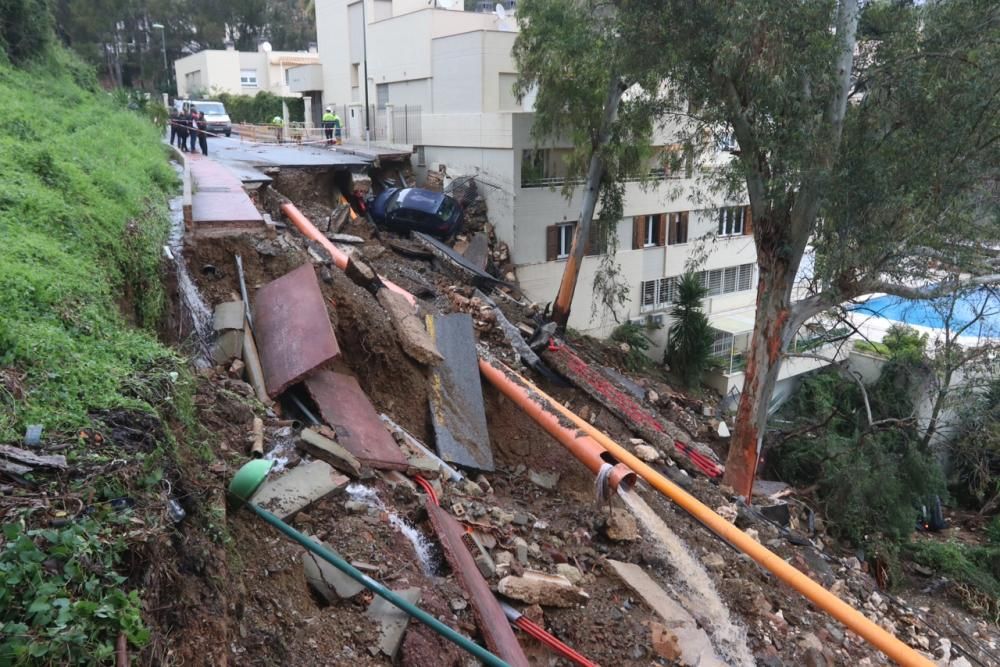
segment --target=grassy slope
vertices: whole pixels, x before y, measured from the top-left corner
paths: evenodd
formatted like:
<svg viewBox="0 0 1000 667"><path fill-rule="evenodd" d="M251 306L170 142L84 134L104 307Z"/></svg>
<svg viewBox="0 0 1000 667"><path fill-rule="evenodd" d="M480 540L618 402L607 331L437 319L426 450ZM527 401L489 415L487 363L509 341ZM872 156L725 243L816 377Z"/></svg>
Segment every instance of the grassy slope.
<svg viewBox="0 0 1000 667"><path fill-rule="evenodd" d="M151 331L165 303L158 273L158 249L167 231L163 194L175 181L154 128L138 114L115 109L109 95L81 88L93 84L93 75L63 52L21 70L0 63L0 285L0 371L6 370L6 383L0 383L0 440L13 440L30 423L43 423L48 431L71 431L85 424L87 409L148 403L156 399L145 393L142 378L174 364L173 356L157 343ZM127 327L118 306L124 294L132 297L140 330ZM18 385L23 384L24 394L17 398ZM23 382L10 381L15 376L23 376Z"/></svg>
<svg viewBox="0 0 1000 667"><path fill-rule="evenodd" d="M165 201L177 184L156 130L144 117L117 107L109 94L97 91L92 71L58 49L43 60L18 70L0 60L0 337L0 442L18 442L27 424L43 423L49 438L73 443L76 430L89 424L88 411L124 406L151 412L172 424L190 411L190 387L179 358L156 340L155 328L165 304L159 266L162 245L168 231ZM133 648L147 643L149 635L140 613L139 591L125 592L126 578L120 574L139 531L148 536L164 531L159 483L162 468L177 456L168 429L152 453L127 450L110 441L98 447L82 442L66 452L73 471L64 481L47 474L29 475L39 488L18 486L25 502L10 504L0 495L0 516L5 521L0 539L0 664L109 664L119 632L125 634ZM125 495L137 502L135 511L114 511L107 501ZM48 511L22 511L44 492L49 494ZM66 516L62 527L49 528L52 517ZM103 467L110 460L126 461L124 467Z"/></svg>

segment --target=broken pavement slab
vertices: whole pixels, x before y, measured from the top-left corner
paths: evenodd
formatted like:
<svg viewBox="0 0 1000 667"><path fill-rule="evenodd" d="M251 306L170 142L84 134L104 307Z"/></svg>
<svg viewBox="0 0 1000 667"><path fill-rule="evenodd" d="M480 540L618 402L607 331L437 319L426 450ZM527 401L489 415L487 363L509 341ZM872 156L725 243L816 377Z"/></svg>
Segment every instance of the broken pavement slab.
<svg viewBox="0 0 1000 667"><path fill-rule="evenodd" d="M489 252L488 238L484 232L477 232L470 240L467 247L462 254L465 259L474 267L481 271L486 271Z"/></svg>
<svg viewBox="0 0 1000 667"><path fill-rule="evenodd" d="M317 459L323 460L340 470L356 478L360 476L361 465L357 458L336 442L311 429L307 428L302 430L300 434L299 447Z"/></svg>
<svg viewBox="0 0 1000 667"><path fill-rule="evenodd" d="M309 506L345 488L350 480L324 461L316 460L307 464L298 466L281 476L274 479L268 479L251 499L254 504L274 514L284 521L290 520L295 514Z"/></svg>
<svg viewBox="0 0 1000 667"><path fill-rule="evenodd" d="M383 598L376 596L372 601L366 613L369 617L379 622L381 634L379 650L390 658L394 658L402 642L404 634L410 618L408 614ZM421 595L421 589L417 588L406 589L393 591L398 596L415 605L419 602Z"/></svg>
<svg viewBox="0 0 1000 667"><path fill-rule="evenodd" d="M409 463L355 378L351 376L321 369L304 379L306 390L316 404L322 418L336 432L337 442L361 462L377 469L407 470Z"/></svg>
<svg viewBox="0 0 1000 667"><path fill-rule="evenodd" d="M472 318L463 312L449 315L427 317L427 329L444 358L444 362L432 371L429 401L438 454L447 462L486 472L492 472L494 467L478 366L475 335Z"/></svg>
<svg viewBox="0 0 1000 667"><path fill-rule="evenodd" d="M428 499L426 507L431 524L439 540L445 557L469 598L479 628L489 649L512 667L528 667L529 663L508 622L502 607L492 593L477 564L463 541L465 529L443 509Z"/></svg>
<svg viewBox="0 0 1000 667"><path fill-rule="evenodd" d="M663 625L651 624L654 646L662 649L677 650L680 654L678 660L680 664L702 667L723 667L726 663L717 656L708 636L687 610L672 598L639 566L629 563L608 559L606 564L621 580L641 598L647 606L663 619Z"/></svg>
<svg viewBox="0 0 1000 667"><path fill-rule="evenodd" d="M309 586L329 604L341 599L348 599L363 591L365 587L323 559L308 551L302 553L302 560L305 577ZM329 544L321 543L325 548L334 551Z"/></svg>
<svg viewBox="0 0 1000 667"><path fill-rule="evenodd" d="M277 397L289 386L297 382L316 368L340 356L340 348L335 337L313 264L305 264L258 289L255 299L253 317L256 342L264 374L264 382L270 397Z"/></svg>
<svg viewBox="0 0 1000 667"><path fill-rule="evenodd" d="M436 365L444 359L418 316L413 306L402 295L387 289L379 289L376 293L376 298L388 314L392 322L403 350L409 357L424 365Z"/></svg>
<svg viewBox="0 0 1000 667"><path fill-rule="evenodd" d="M570 580L561 575L554 575L532 570L525 570L522 576L507 576L500 580L497 590L500 594L525 603L546 606L571 608L588 602L590 597L587 593L573 585Z"/></svg>
<svg viewBox="0 0 1000 667"><path fill-rule="evenodd" d="M241 300L219 303L214 309L213 318L213 330L217 331L230 330L243 330L244 316L244 305Z"/></svg>

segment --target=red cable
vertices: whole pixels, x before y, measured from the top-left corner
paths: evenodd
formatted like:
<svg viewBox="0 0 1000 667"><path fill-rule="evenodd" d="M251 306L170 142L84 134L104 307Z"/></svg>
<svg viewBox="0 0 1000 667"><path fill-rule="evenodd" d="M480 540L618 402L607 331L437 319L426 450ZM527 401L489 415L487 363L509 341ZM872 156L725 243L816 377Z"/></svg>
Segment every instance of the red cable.
<svg viewBox="0 0 1000 667"><path fill-rule="evenodd" d="M598 667L598 664L592 662L584 656L556 638L541 627L526 617L522 616L515 621L515 625L522 630L558 653L582 667Z"/></svg>
<svg viewBox="0 0 1000 667"><path fill-rule="evenodd" d="M426 479L419 475L415 475L414 478L417 483L423 488L435 505L440 505L439 501L433 487Z"/></svg>

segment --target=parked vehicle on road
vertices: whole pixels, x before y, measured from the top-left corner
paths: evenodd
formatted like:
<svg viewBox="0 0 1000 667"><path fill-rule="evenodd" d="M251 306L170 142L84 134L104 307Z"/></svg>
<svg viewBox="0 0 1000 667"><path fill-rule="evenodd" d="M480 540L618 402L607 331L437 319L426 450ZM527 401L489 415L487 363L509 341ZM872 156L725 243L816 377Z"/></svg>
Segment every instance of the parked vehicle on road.
<svg viewBox="0 0 1000 667"><path fill-rule="evenodd" d="M370 211L375 223L393 231L402 232L416 231L442 238L451 238L461 230L464 218L462 207L454 198L449 195L420 188L389 188L378 195L370 205Z"/></svg>
<svg viewBox="0 0 1000 667"><path fill-rule="evenodd" d="M175 108L179 111L183 111L185 107L189 108L193 106L200 112L204 112L208 132L215 134L223 134L227 137L231 136L232 128L231 120L222 102L207 100L187 100L178 99L174 101Z"/></svg>

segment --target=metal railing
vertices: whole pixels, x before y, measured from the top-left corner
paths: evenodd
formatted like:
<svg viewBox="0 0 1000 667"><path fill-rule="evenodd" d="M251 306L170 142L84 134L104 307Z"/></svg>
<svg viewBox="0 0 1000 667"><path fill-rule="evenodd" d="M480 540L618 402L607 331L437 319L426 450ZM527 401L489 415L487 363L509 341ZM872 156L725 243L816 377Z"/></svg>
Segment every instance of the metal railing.
<svg viewBox="0 0 1000 667"><path fill-rule="evenodd" d="M693 177L694 172L688 171L668 171L662 168L650 169L646 175L636 175L624 178L621 182L663 181L684 179ZM565 185L582 185L586 182L584 178L568 178L564 176L536 178L522 178L520 187L525 189L549 187L561 187Z"/></svg>

